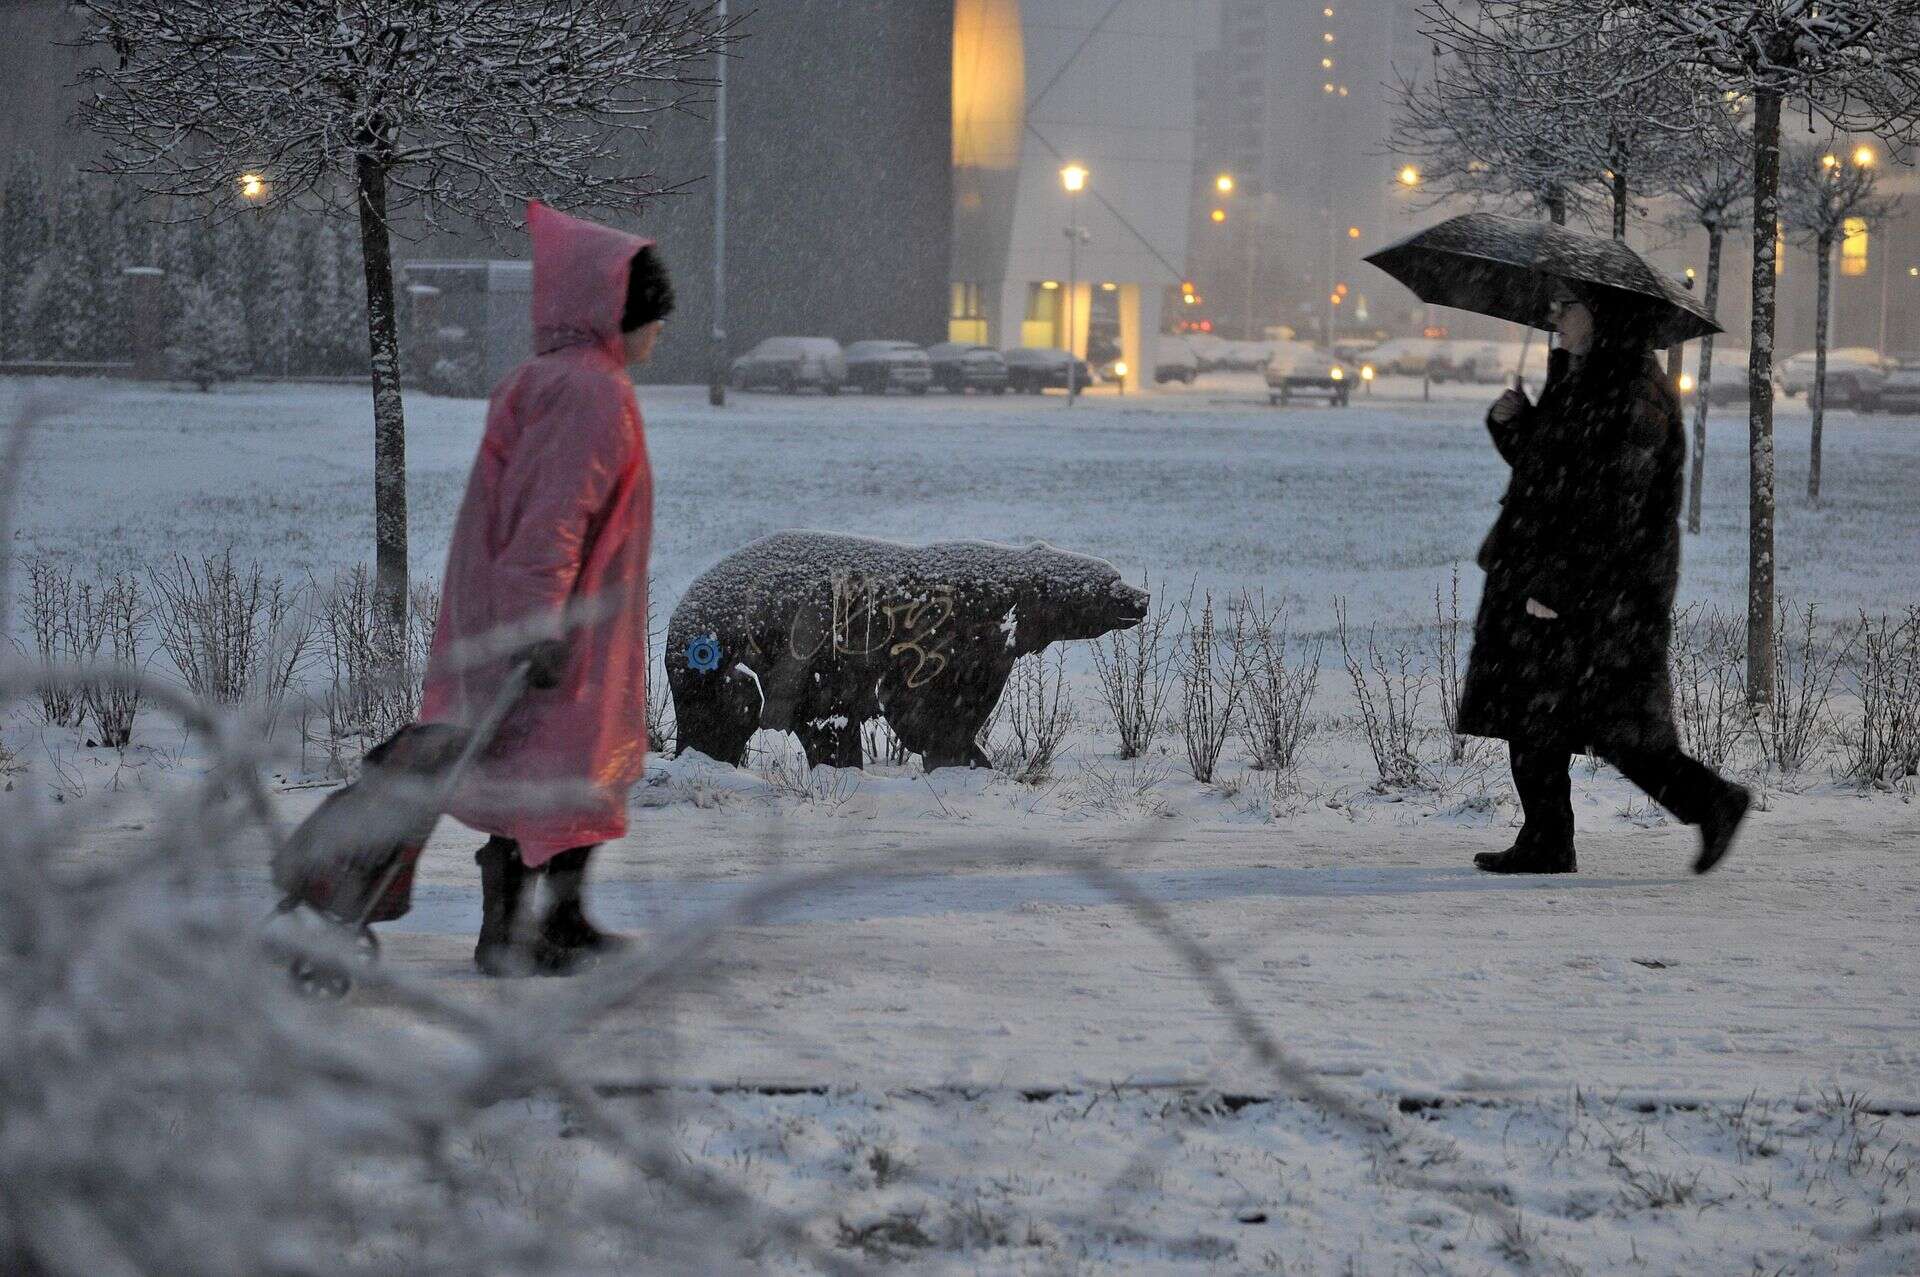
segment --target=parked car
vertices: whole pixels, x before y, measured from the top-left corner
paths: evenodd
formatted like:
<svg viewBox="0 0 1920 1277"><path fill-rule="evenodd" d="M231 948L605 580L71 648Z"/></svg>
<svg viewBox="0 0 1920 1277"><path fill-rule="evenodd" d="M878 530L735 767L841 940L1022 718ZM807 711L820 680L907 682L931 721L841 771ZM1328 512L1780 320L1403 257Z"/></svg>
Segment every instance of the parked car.
<svg viewBox="0 0 1920 1277"><path fill-rule="evenodd" d="M1424 337L1394 338L1381 343L1368 352L1366 357L1380 373L1407 376L1421 376L1445 346L1444 340Z"/></svg>
<svg viewBox="0 0 1920 1277"><path fill-rule="evenodd" d="M730 369L730 384L739 389L769 388L785 393L794 393L804 388L815 388L829 395L837 394L846 379L846 361L838 341L823 337L772 337L764 340L734 361Z"/></svg>
<svg viewBox="0 0 1920 1277"><path fill-rule="evenodd" d="M938 344L927 349L933 383L952 393L961 393L971 390L1003 394L1008 386L1008 365L1000 352L988 346L968 343L949 342Z"/></svg>
<svg viewBox="0 0 1920 1277"><path fill-rule="evenodd" d="M1713 355L1712 378L1708 394L1710 404L1717 406L1743 402L1747 399L1749 352L1744 348L1727 346L1716 342ZM1686 344L1680 388L1683 398L1691 398L1696 394L1702 343L1695 341ZM1663 368L1665 355L1660 356Z"/></svg>
<svg viewBox="0 0 1920 1277"><path fill-rule="evenodd" d="M1330 351L1299 342L1278 342L1265 370L1270 404L1283 405L1299 398L1325 398L1331 406L1344 407L1349 403L1354 383L1358 380L1357 369Z"/></svg>
<svg viewBox="0 0 1920 1277"><path fill-rule="evenodd" d="M1191 385L1200 371L1200 360L1187 338L1173 335L1163 335L1158 338L1155 349L1154 382L1160 384L1176 381Z"/></svg>
<svg viewBox="0 0 1920 1277"><path fill-rule="evenodd" d="M914 394L925 394L933 379L932 366L926 351L912 343L902 341L869 340L852 343L845 351L846 381L848 385L870 393L883 394L896 387Z"/></svg>
<svg viewBox="0 0 1920 1277"><path fill-rule="evenodd" d="M1863 400L1871 399L1892 368L1890 362L1871 348L1854 347L1833 350L1828 352L1825 391L1827 405L1831 407L1856 406ZM1806 351L1794 355L1781 364L1779 370L1780 386L1789 397L1809 393L1816 369L1816 352Z"/></svg>
<svg viewBox="0 0 1920 1277"><path fill-rule="evenodd" d="M1920 414L1920 362L1903 361L1890 371L1870 395L1857 402L1855 406L1861 412L1883 412L1905 414Z"/></svg>
<svg viewBox="0 0 1920 1277"><path fill-rule="evenodd" d="M1005 352L1009 387L1016 392L1036 394L1047 388L1069 386L1069 360L1075 370L1075 385L1083 388L1091 384L1090 371L1085 361L1072 357L1064 350L1041 347L1020 347Z"/></svg>

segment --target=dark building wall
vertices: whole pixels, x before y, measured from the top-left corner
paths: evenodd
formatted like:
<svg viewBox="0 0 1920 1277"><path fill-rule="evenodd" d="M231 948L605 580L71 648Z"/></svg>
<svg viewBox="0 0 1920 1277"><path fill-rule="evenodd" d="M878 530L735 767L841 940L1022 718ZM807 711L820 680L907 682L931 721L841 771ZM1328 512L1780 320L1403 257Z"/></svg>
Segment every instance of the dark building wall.
<svg viewBox="0 0 1920 1277"><path fill-rule="evenodd" d="M70 46L84 24L61 0L0 0L0 158L24 150L48 162L87 161L99 153L99 142L77 125L73 117L82 92L76 82L90 55Z"/></svg>
<svg viewBox="0 0 1920 1277"><path fill-rule="evenodd" d="M876 336L935 343L945 338L952 215L951 154L952 0L780 0L748 12L729 69L728 354L738 354L763 337L782 334L829 335L846 342ZM680 113L660 119L640 155L656 178L686 189L654 201L639 229L656 237L675 280L680 305L644 379L655 382L704 381L712 354L712 113L702 108L698 118Z"/></svg>

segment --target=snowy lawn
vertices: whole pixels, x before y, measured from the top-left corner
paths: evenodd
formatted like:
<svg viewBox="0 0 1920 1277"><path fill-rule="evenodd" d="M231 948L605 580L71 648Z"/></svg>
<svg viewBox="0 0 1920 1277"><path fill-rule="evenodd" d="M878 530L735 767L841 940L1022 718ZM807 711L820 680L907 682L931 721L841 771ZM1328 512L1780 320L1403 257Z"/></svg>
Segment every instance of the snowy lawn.
<svg viewBox="0 0 1920 1277"><path fill-rule="evenodd" d="M1730 761L1763 797L1728 866L1703 881L1685 874L1694 843L1608 770L1575 765L1581 875L1515 882L1474 874L1471 854L1505 846L1517 817L1498 752L1449 763L1433 685L1420 688L1421 784L1379 788L1336 646L1329 643L1302 763L1282 776L1250 771L1235 739L1213 785L1192 781L1177 731L1139 761L1118 761L1082 648L1067 655L1079 722L1053 775L1034 785L982 773L804 772L789 741L762 736L753 765L738 773L693 756L659 763L636 795L632 834L597 861L592 903L604 920L655 940L734 904L771 874L880 867L812 890L737 928L690 970L668 1017L612 1014L565 1049L614 1095L665 1096L680 1153L807 1217L812 1235L847 1254L975 1271L1492 1272L1920 1272L1914 1165L1920 1128L1920 813L1911 784L1866 794L1837 781L1831 741L1796 775L1768 773L1746 740ZM1452 390L1427 405L1393 383L1346 411L1267 408L1252 378L1133 398L737 398L719 413L693 388L642 389L659 489L657 559L663 603L727 549L774 529L806 526L907 539L1039 539L1110 558L1131 578L1288 598L1301 630L1328 630L1334 598L1428 663L1435 597L1458 563L1469 618L1479 577L1470 562L1504 478L1478 420L1489 392ZM250 386L208 396L114 386L84 392L36 441L12 547L95 571L224 548L300 580L361 561L370 541L368 406L360 389ZM1838 414L1828 423L1827 504L1804 503L1805 413L1781 414L1781 591L1836 618L1920 601L1920 421ZM95 823L99 855L140 847L147 805L196 768L196 744L149 715L126 752L88 751L19 708L0 725L21 766L9 802L57 796ZM1380 1147L1298 1099L1251 1053L1198 973L1070 863L1078 855L1120 871L1207 952L1267 1033L1328 1083L1398 1124L1414 1167L1518 1210L1518 1228L1383 1165ZM510 1010L552 986L480 981L468 959L479 910L471 833L447 825L428 851L413 914L387 931L387 961L462 999ZM480 405L414 396L409 402L415 565L435 574L479 427ZM1688 542L1682 598L1738 610L1744 594L1745 418L1727 410L1713 422L1706 534ZM501 1133L529 1163L529 1192L559 1191L591 1156L549 1104L501 1105ZM311 809L314 759L290 729L280 736L283 822ZM229 894L244 911L263 906L265 844L237 848Z"/></svg>

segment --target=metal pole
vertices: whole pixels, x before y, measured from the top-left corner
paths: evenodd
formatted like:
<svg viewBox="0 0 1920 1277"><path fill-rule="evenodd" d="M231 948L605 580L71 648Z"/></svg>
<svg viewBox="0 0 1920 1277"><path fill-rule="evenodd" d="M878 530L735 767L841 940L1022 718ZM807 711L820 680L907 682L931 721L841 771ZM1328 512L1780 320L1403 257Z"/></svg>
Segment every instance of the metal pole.
<svg viewBox="0 0 1920 1277"><path fill-rule="evenodd" d="M1882 263L1880 309L1878 332L1878 350L1884 356L1887 350L1890 286L1890 252L1888 244L1882 243L1880 250Z"/></svg>
<svg viewBox="0 0 1920 1277"><path fill-rule="evenodd" d="M725 405L727 372L726 305L727 85L727 57L724 52L715 52L716 70L714 155L713 297L712 346L709 394L710 405L717 407ZM727 20L727 0L716 0L717 26L724 28Z"/></svg>
<svg viewBox="0 0 1920 1277"><path fill-rule="evenodd" d="M1069 358L1067 373L1067 406L1072 407L1078 391L1077 380L1077 358L1074 327L1075 299L1077 288L1077 259L1079 243L1079 232L1077 214L1078 192L1069 195L1070 220L1067 232L1070 244L1070 265L1067 295L1065 299L1066 347Z"/></svg>

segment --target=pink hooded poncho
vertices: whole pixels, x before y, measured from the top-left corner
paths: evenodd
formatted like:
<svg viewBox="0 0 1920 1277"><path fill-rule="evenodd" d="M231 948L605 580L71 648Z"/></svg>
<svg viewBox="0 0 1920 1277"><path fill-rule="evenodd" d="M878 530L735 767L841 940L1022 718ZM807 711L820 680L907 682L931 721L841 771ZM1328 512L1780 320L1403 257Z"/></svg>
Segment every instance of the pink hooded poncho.
<svg viewBox="0 0 1920 1277"><path fill-rule="evenodd" d="M536 867L564 850L618 838L625 834L628 791L644 771L647 576L652 526L652 475L619 327L633 255L651 241L558 213L536 202L527 207L533 260L534 357L515 369L492 394L483 438L452 535L421 713L424 721L472 722L491 700L507 669L507 654L537 639L565 635L570 647L561 683L553 690L529 691L462 785L449 811L467 826L518 841L525 864Z"/></svg>

